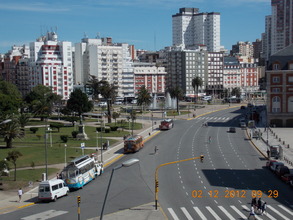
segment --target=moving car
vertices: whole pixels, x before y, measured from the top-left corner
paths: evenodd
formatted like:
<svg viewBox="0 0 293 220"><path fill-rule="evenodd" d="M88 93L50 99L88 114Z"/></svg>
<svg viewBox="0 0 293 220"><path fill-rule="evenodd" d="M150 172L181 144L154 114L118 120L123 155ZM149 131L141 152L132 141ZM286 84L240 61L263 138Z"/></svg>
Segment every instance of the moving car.
<svg viewBox="0 0 293 220"><path fill-rule="evenodd" d="M236 133L236 128L234 127L230 127L229 130L230 133Z"/></svg>
<svg viewBox="0 0 293 220"><path fill-rule="evenodd" d="M284 166L284 163L276 161L277 162L272 162L270 168L271 171L275 172L278 166Z"/></svg>

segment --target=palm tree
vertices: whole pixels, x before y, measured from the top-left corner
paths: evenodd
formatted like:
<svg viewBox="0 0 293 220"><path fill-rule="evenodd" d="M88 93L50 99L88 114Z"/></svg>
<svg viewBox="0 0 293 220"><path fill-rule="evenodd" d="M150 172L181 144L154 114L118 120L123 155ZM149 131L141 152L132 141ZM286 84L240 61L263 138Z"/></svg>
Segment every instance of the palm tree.
<svg viewBox="0 0 293 220"><path fill-rule="evenodd" d="M13 139L19 138L23 137L24 134L20 127L19 120L17 120L14 118L9 122L2 125L1 126L0 132L0 136L4 137L4 141L6 142L6 147L8 148L12 148L12 145Z"/></svg>
<svg viewBox="0 0 293 220"><path fill-rule="evenodd" d="M179 98L180 100L183 96L183 92L182 89L178 86L174 87L173 87L169 89L168 90L170 94L171 98L176 98L177 113L179 113Z"/></svg>
<svg viewBox="0 0 293 220"><path fill-rule="evenodd" d="M116 84L109 84L109 82L107 81L103 81L103 80L99 82L100 86L100 88L99 86L101 96L106 100L107 104L107 109L108 123L111 123L111 111L112 103L114 102L117 95L117 90L118 88Z"/></svg>
<svg viewBox="0 0 293 220"><path fill-rule="evenodd" d="M200 85L201 87L203 85L203 81L201 77L197 76L196 77L192 79L192 86L194 89L194 93L196 88L197 94L197 98L194 99L197 100L198 96L198 91L199 93L198 89Z"/></svg>
<svg viewBox="0 0 293 220"><path fill-rule="evenodd" d="M92 97L93 101L97 100L99 99L100 89L100 83L97 78L96 76L92 75L90 75L90 79L87 84L92 90Z"/></svg>
<svg viewBox="0 0 293 220"><path fill-rule="evenodd" d="M23 155L18 151L14 151L16 150L8 152L8 156L6 157L7 161L9 161L13 163L14 167L14 181L16 181L16 162L19 157Z"/></svg>
<svg viewBox="0 0 293 220"><path fill-rule="evenodd" d="M146 88L144 87L146 86L142 86L139 91L138 93L137 102L138 105L143 107L143 111L144 109L144 107L150 105L152 101L152 98L150 94Z"/></svg>

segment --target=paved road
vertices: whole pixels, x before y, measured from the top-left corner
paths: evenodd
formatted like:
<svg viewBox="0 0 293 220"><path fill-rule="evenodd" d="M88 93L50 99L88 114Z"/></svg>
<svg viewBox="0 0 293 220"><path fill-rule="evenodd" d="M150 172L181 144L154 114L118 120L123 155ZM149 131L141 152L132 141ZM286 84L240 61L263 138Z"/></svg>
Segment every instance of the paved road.
<svg viewBox="0 0 293 220"><path fill-rule="evenodd" d="M140 165L140 167L144 167L144 169L140 169L142 175L146 185L148 186L150 191L153 191L154 184L153 179L153 175L151 174L150 176L151 171L146 169L153 169L156 165L162 162L169 162L171 158L177 159L176 158L178 154L178 149L166 148L161 148L160 146L159 153L155 157L151 157L153 152L152 146L157 143L158 140L161 144L162 143L162 139L166 138L165 134L166 134L171 131L168 131L155 137L148 141L149 147L144 149L144 154L141 154L142 158L147 156L153 158L151 159L155 159L154 163L149 164L149 166L144 166ZM136 205L131 206L136 208L130 208L132 207L126 205L121 208L121 212L115 212L114 214L108 215L105 216L105 219L133 219L129 216L135 216L137 220L138 219L165 219L164 214L161 213L163 212L154 211L153 207L153 203L148 201L149 196L145 196L146 200L141 202L146 202L146 204L138 207L134 206ZM34 200L30 200L30 197L34 198L34 195L29 193L25 194L26 200L24 203L18 205L13 201L16 201L16 197L14 191L13 194L8 199L0 201L0 207L1 207L0 211L5 209L2 208L4 207L11 206L18 207L24 205L28 205ZM221 212L226 213L225 210L229 209L228 213L232 212L236 212L237 214L241 216L238 212L240 208L242 208L242 213L245 213L246 208L241 205L241 207L235 205L232 206L228 204L228 206L224 206L225 203L226 205L225 199L221 207L221 205L215 207L215 210L217 210ZM179 208L179 212L183 212L184 217L188 216L187 211L189 214L189 211L193 215L200 216L203 220L204 218L203 217L198 210L201 210L196 208L198 206L192 206L191 209L194 213L190 211L190 209L184 206L180 206L180 207L175 206L174 210L176 209L176 210L175 214L182 215L182 214L178 214L178 210ZM220 119L215 116L214 115L215 118L207 116L204 118L199 118L189 121L190 123L201 125L202 121L210 121L210 122L214 121L213 125L217 125L217 128L219 124L223 124L223 119ZM197 110L197 116L204 113L222 108L224 107L219 105L218 109L216 106L206 106L209 108L202 110L204 111ZM110 162L115 157L115 153L117 156L117 149L113 149L113 152L109 151L105 153L105 158L108 158ZM211 130L203 134L199 132L194 136L199 135L202 139L206 140L206 138L202 138L203 137L207 136L207 133L211 132L211 136L220 132L219 130ZM147 134L152 132L152 131L151 127L150 129L151 123L150 119L146 124L145 128L149 129L145 131L144 136L150 136ZM173 216L171 211L173 207L163 205L165 212L170 218L170 215ZM192 152L185 152L182 147L179 153L179 158L182 156L188 156L192 154ZM264 143L256 140L254 140L259 148L264 148L265 150L265 146ZM164 156L163 149L170 151L169 153L173 156L173 158L171 157ZM207 210L209 214L210 213L211 213L208 205L206 206L201 206L202 210ZM93 208L91 209L96 209L95 205L97 201L95 201L90 204L86 204ZM207 153L205 150L209 149L207 145L206 147L204 141L202 144L204 147L202 152ZM194 187L193 180L190 182L192 182L191 186L188 187L193 190L197 190L197 187ZM173 146L173 143L178 143L178 137L177 139L175 138L174 140L170 139L169 140L172 144ZM231 142L233 146L235 146L234 145L241 148L242 150L241 146L238 146L238 141L236 141L236 145L232 140L234 139L232 137ZM191 200L190 195L186 197L190 200L184 199L182 204L185 204L186 202ZM130 172L135 174L137 173L135 169L137 169L137 167L133 167ZM61 206L63 204L60 199L56 204L57 204L57 208ZM215 157L217 158L211 157L210 161L215 161L219 162L217 157ZM277 206L278 210L282 209L285 213L286 211L284 208L286 207L282 206L281 207ZM186 121L176 121L176 123L182 124L182 125L186 123ZM164 189L161 185L164 183L160 183L160 192L161 194ZM212 178L207 178L206 180L207 182L212 181L213 183L214 179ZM92 195L96 193L94 187L90 192ZM188 168L183 167L179 167L180 170L187 170L188 172ZM28 213L24 210L29 210L27 209L21 209L22 214L23 213ZM68 197L74 202L75 199L73 194L72 196L74 197ZM174 173L174 169L169 168L170 173ZM106 214L111 212L114 211L110 208L106 213ZM103 182L101 178L101 183L107 184L107 179ZM260 155L254 151L253 151L257 156L255 157L259 158ZM201 164L196 165L198 166L204 166L207 164L205 163ZM180 133L176 133L171 137L176 137ZM178 172L176 169L176 176L178 182ZM109 174L105 173L105 177L109 178ZM184 116L180 117L183 119L187 119L187 116L183 117ZM177 125L172 132L179 131L177 130L176 130ZM64 213L60 215L66 216L68 214ZM209 169L207 170L212 170L211 167L206 167ZM206 175L208 174L204 173L204 175L202 173L202 177ZM48 204L44 204L46 205L46 209L48 209ZM209 129L210 129L214 126L209 126L208 130ZM225 134L226 128L225 126L225 130L223 129L224 134ZM142 178L138 178L139 181L142 181ZM218 134L217 136L223 138L221 137L223 136ZM214 190L215 190L220 186L216 186ZM152 201L154 197L151 197L150 201ZM163 196L160 200L160 202L164 202L162 200ZM111 203L109 207L114 207ZM220 143L219 143L220 146L225 145ZM144 191L139 189L140 193ZM278 181L276 184L280 184L278 180L275 181ZM173 193L173 189L171 192L170 196ZM277 129L273 129L274 133ZM212 141L213 141L217 140L213 138ZM162 161L157 160L162 158ZM142 165L144 160L141 160ZM101 196L98 196L99 201ZM273 208L270 210L274 210L274 207L270 207ZM158 121L160 117L158 114ZM119 174L117 171L117 176L119 176ZM270 173L268 173L268 175L273 175ZM68 201L65 198L64 199L64 201ZM51 214L55 211L52 211L50 215L53 215ZM210 152L211 156L212 155L214 154ZM73 210L75 210L74 206L73 205ZM182 131L186 131L183 128ZM291 148L287 149L291 151ZM264 152L266 151L264 150L260 150ZM226 167L224 170L228 170ZM88 185L89 188L92 185ZM190 192L192 190L188 190L190 194ZM144 210L140 212L138 210ZM250 162L247 164L251 165ZM234 174L229 173L233 176ZM227 199L231 202L232 200ZM222 215L218 213L218 215L220 215L221 216ZM193 128L196 130L196 127ZM187 174L188 178L190 177ZM116 200L113 198L114 199L112 202ZM126 209L127 210L122 210L122 209ZM237 130L237 134L238 136L238 132ZM207 161L208 157L206 157ZM114 185L114 189L116 188ZM237 209L238 211L234 211ZM203 200L199 200L202 201L203 203ZM119 146L116 147L119 148ZM111 167L108 168L111 169ZM223 176L225 176L224 173ZM187 128L188 130L188 125ZM226 157L229 158L231 157ZM219 177L214 177L217 178ZM265 219L267 218L262 218Z"/></svg>

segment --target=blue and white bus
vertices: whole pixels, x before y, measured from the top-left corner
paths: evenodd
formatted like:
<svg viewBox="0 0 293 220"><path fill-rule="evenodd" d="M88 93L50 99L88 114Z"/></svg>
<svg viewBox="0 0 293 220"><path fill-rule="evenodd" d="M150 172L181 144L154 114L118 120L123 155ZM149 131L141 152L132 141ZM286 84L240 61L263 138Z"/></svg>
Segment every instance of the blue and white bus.
<svg viewBox="0 0 293 220"><path fill-rule="evenodd" d="M65 167L61 173L61 177L69 188L70 189L76 189L83 188L83 186L93 180L96 176L101 175L103 171L103 167L102 164L96 162L95 158L88 155L84 155L73 160Z"/></svg>

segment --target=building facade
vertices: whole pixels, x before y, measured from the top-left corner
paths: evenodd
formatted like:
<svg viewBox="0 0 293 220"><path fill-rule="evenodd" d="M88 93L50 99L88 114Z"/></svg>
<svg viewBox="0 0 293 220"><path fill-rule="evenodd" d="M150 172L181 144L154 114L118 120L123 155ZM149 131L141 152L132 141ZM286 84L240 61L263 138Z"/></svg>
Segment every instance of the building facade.
<svg viewBox="0 0 293 220"><path fill-rule="evenodd" d="M46 36L39 37L36 42L31 42L29 48L30 46L30 57L28 62L30 75L30 89L40 84L45 85L43 86L51 87L53 92L61 96L65 100L69 99L70 94L73 90L73 67L72 50L72 46L71 42L62 41L58 41L57 33L53 32L48 32Z"/></svg>
<svg viewBox="0 0 293 220"><path fill-rule="evenodd" d="M293 51L293 44L281 50L275 54L271 56L266 72L267 84L267 107L268 125L275 125L278 127L293 127Z"/></svg>
<svg viewBox="0 0 293 220"><path fill-rule="evenodd" d="M166 78L167 72L166 72L164 67L157 67L155 63L147 63L137 62L133 64L134 74L135 94L139 93L140 88L144 86L147 90L148 92L152 94L156 94L158 96L164 96L165 94L166 82Z"/></svg>
<svg viewBox="0 0 293 220"><path fill-rule="evenodd" d="M77 84L81 84L85 85L90 79L91 75L96 77L98 81L103 80L107 81L111 84L115 83L118 87L118 97L134 97L134 83L132 62L132 58L128 44L112 43L111 38L94 39L84 38L81 43L75 44L75 73L76 77L75 82Z"/></svg>
<svg viewBox="0 0 293 220"><path fill-rule="evenodd" d="M198 46L205 45L208 51L213 51L218 52L221 50L220 43L220 13L215 12L207 13L199 13L199 8L180 8L178 13L172 16L172 32L173 46L177 46L182 45L185 49L197 48Z"/></svg>

